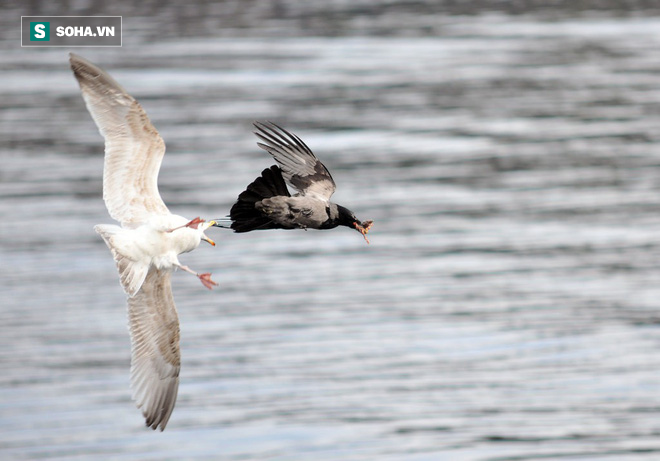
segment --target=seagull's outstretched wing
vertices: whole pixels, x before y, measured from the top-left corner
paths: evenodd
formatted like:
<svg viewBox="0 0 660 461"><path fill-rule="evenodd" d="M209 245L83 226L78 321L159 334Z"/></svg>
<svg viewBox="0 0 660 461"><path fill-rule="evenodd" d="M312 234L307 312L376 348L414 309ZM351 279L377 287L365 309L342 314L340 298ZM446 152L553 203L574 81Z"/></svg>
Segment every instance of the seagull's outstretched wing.
<svg viewBox="0 0 660 461"><path fill-rule="evenodd" d="M160 196L157 185L157 177L165 150L164 142L139 103L131 96L108 74L82 57L71 53L70 58L71 67L79 83L87 108L105 140L105 159L103 185L103 196L110 215L126 227L136 227L152 214L170 214Z"/></svg>
<svg viewBox="0 0 660 461"><path fill-rule="evenodd" d="M140 290L134 297L128 299L129 326L132 344L131 377L131 386L133 390L133 397L146 419L146 425L154 429L164 430L175 405L178 391L180 366L179 331L179 321L171 290L171 272L159 270L152 266Z"/></svg>
<svg viewBox="0 0 660 461"><path fill-rule="evenodd" d="M280 166L285 181L303 195L313 195L320 199L327 201L332 195L336 188L334 180L327 169L317 158L310 149L300 138L271 122L254 122L254 126L258 129L255 133L264 143L257 143L259 147L270 153Z"/></svg>

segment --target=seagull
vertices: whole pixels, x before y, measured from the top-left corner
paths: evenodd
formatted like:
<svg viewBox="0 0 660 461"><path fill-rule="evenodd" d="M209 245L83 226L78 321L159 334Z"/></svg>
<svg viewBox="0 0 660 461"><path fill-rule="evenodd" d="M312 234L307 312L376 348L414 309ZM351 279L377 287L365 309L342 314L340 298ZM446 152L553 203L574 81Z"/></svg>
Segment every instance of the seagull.
<svg viewBox="0 0 660 461"><path fill-rule="evenodd" d="M216 227L230 228L239 233L263 229L331 229L341 225L358 230L368 244L367 234L373 223L371 220L361 222L350 209L329 201L337 187L330 173L309 148L300 138L272 122L254 122L255 134L262 142L256 144L269 153L278 164L266 169L238 197L238 201L232 206L229 217L213 220ZM298 192L294 195L290 195L287 184Z"/></svg>
<svg viewBox="0 0 660 461"><path fill-rule="evenodd" d="M170 213L160 196L157 185L157 177L165 151L165 144L140 104L121 87L109 74L80 56L70 53L70 65L79 85L88 110L105 140L105 152L103 182L103 198L109 213L122 226L102 224L93 227L110 249L118 270L121 284L128 297L129 327L132 345L131 370L131 384L134 399L144 415L148 428L164 430L169 420L177 398L180 367L179 322L171 288L171 274L176 268L192 273L209 289L216 285L209 273L199 274L179 262L177 255L197 249L202 240L216 246L203 232L215 223L198 218L190 220Z"/></svg>

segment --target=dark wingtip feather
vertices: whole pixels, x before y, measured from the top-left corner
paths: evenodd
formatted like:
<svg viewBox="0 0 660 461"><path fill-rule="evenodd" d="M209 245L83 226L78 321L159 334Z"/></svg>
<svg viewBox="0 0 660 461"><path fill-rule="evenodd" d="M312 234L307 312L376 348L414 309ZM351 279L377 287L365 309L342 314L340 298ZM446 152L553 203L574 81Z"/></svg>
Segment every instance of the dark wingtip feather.
<svg viewBox="0 0 660 461"><path fill-rule="evenodd" d="M263 122L256 121L252 123L258 131L253 132L255 135L267 144L257 143L258 146L272 154L271 150L284 150L288 147L296 149L315 159L317 158L306 143L296 135L292 133L273 122L269 121Z"/></svg>
<svg viewBox="0 0 660 461"><path fill-rule="evenodd" d="M112 90L118 93L125 93L127 98L131 98L117 81L101 68L81 56L74 53L69 53L69 60L70 66L81 88L87 87L96 91L101 91L100 88L104 91Z"/></svg>

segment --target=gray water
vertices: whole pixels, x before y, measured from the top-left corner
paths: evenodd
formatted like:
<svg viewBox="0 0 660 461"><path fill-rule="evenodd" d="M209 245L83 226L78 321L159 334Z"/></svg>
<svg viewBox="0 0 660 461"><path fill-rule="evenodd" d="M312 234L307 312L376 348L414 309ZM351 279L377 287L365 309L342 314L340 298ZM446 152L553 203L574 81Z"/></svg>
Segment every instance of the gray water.
<svg viewBox="0 0 660 461"><path fill-rule="evenodd" d="M355 231L268 231L239 235L218 228L209 232L216 241L180 258L195 270L212 272L221 286L210 292L185 272L174 274L173 288L181 319L183 364L178 402L165 433L147 430L128 390L130 353L123 294L108 250L91 227L111 222L101 198L103 145L68 67L67 49L21 49L13 31L21 14L35 14L16 6L5 10L0 72L0 450L3 459L424 460L660 460L660 17L602 12L509 15L490 11L455 16L396 1L376 15L334 1L324 15L313 10L265 11L253 3L230 2L181 10L169 3L157 12L101 11L124 16L124 46L119 49L82 48L74 50L110 71L143 105L169 147L159 179L162 197L174 213L208 219L225 216L239 192L273 161L255 145L251 120L273 120L299 135L327 165L338 184L335 200L375 223L368 246ZM83 6L77 14L100 14Z"/></svg>

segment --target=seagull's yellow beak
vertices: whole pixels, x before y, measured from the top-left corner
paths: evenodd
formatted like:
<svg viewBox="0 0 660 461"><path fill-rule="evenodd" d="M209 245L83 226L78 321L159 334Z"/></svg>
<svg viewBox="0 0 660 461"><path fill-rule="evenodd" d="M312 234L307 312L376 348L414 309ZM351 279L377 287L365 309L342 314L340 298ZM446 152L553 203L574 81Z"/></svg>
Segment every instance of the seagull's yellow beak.
<svg viewBox="0 0 660 461"><path fill-rule="evenodd" d="M205 230L216 224L216 221L210 220L212 221L205 222L202 224L203 228L203 230ZM202 240L206 241L207 242L213 246L216 246L215 242L207 236L204 234L202 234Z"/></svg>

